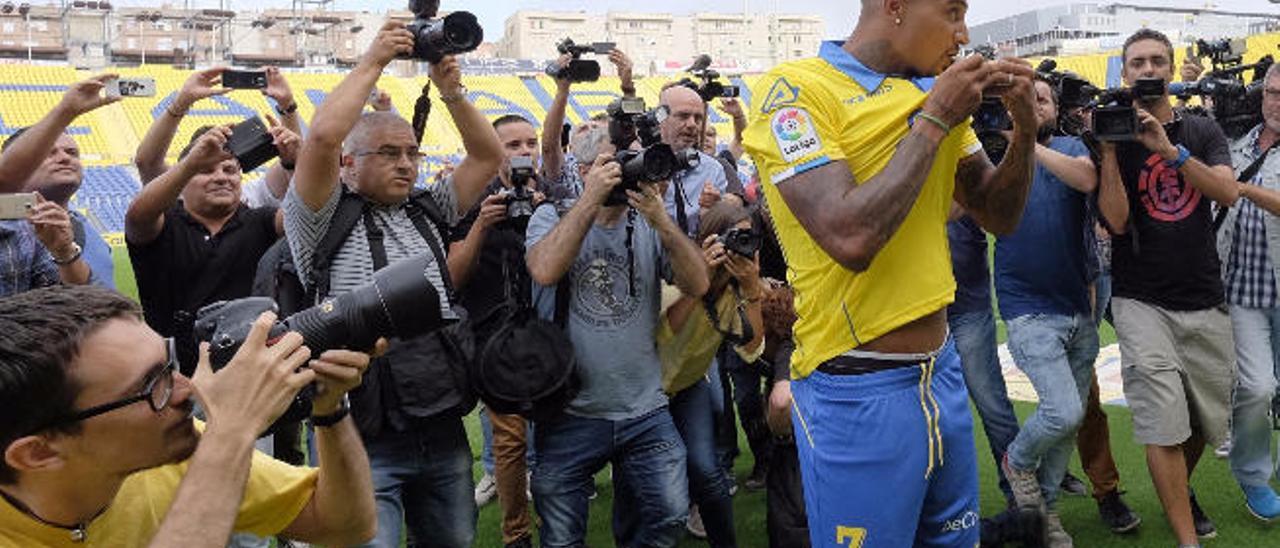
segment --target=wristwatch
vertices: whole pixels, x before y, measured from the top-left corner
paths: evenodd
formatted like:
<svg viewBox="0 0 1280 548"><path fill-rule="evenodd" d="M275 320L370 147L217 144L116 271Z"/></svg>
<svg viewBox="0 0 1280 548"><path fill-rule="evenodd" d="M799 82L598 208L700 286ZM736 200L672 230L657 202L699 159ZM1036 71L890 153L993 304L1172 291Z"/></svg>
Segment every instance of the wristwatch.
<svg viewBox="0 0 1280 548"><path fill-rule="evenodd" d="M281 116L291 114L297 111L298 107L298 103L294 100L288 107L282 108L277 103L276 110Z"/></svg>
<svg viewBox="0 0 1280 548"><path fill-rule="evenodd" d="M467 99L468 90L465 85L460 84L454 93L446 93L442 92L440 96L441 101L446 104L450 104Z"/></svg>
<svg viewBox="0 0 1280 548"><path fill-rule="evenodd" d="M317 416L314 415L310 417L311 424L315 427L329 427L338 423L348 416L350 412L350 405L348 396L344 394L339 409L332 413L327 415Z"/></svg>
<svg viewBox="0 0 1280 548"><path fill-rule="evenodd" d="M73 241L71 244L72 252L65 257L60 257L54 256L51 251L50 254L54 263L59 266L63 266L68 265L74 262L82 256L83 251L80 245Z"/></svg>

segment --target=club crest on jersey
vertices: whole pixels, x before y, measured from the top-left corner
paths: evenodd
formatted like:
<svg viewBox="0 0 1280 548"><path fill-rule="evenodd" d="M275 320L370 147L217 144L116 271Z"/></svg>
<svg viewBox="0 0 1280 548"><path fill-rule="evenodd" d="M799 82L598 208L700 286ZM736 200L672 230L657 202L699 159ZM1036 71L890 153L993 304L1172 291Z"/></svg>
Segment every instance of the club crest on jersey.
<svg viewBox="0 0 1280 548"><path fill-rule="evenodd" d="M802 109L793 107L780 110L773 115L771 122L771 127L779 148L783 156L784 162L793 162L822 150L822 145L813 122L808 112Z"/></svg>

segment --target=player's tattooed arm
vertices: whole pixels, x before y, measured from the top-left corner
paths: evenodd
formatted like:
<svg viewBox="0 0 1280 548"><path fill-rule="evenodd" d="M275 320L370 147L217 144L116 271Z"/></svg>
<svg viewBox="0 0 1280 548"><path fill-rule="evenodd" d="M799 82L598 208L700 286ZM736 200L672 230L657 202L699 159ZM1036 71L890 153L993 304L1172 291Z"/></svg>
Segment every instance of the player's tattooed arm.
<svg viewBox="0 0 1280 548"><path fill-rule="evenodd" d="M956 178L956 201L987 231L1001 236L1013 232L1019 224L1029 191L1034 171L1034 140L1030 138L1015 138L1010 140L1009 149L998 167L993 166L985 153L980 151L962 159L957 167Z"/></svg>

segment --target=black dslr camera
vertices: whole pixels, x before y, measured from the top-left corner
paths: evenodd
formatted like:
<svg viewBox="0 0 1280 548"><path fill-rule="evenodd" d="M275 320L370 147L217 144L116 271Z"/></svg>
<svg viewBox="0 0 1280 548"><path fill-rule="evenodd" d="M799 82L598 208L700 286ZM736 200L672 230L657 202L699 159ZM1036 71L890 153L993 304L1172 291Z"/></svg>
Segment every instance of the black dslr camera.
<svg viewBox="0 0 1280 548"><path fill-rule="evenodd" d="M330 349L371 350L379 337L411 338L438 329L443 325L438 294L426 275L427 255L421 255L391 265L375 273L372 281L349 292L329 298L314 306L278 321L267 337L272 343L290 330L303 335L304 343L315 357ZM244 342L256 318L263 312L277 310L275 302L265 296L211 303L198 311L193 331L198 341L210 343L209 354L212 369L216 371L228 364ZM310 416L315 387L308 387L299 392L289 409L266 432L271 433L282 423L295 422Z"/></svg>
<svg viewBox="0 0 1280 548"><path fill-rule="evenodd" d="M627 190L638 191L640 182L653 183L668 180L684 166L688 166L690 161L688 153L677 156L670 146L661 142L659 124L668 116L664 106L650 111L646 110L645 101L640 98L621 98L610 104L607 110L610 118L609 125L610 140L617 149L615 159L621 166L622 182L615 187L605 202L606 206L627 205ZM632 144L640 142L641 150L631 150ZM692 161L696 164L697 158L696 153Z"/></svg>
<svg viewBox="0 0 1280 548"><path fill-rule="evenodd" d="M534 167L532 157L518 156L510 159L512 189L505 195L504 202L507 207L505 223L520 230L525 228L534 211L533 192L528 188L528 184L534 177Z"/></svg>
<svg viewBox="0 0 1280 548"><path fill-rule="evenodd" d="M224 148L236 158L243 172L249 172L274 158L278 157L279 153L267 128L259 117L255 116L234 126Z"/></svg>
<svg viewBox="0 0 1280 548"><path fill-rule="evenodd" d="M728 230L717 237L717 241L721 243L725 248L739 255L749 258L754 258L762 244L762 235L756 230L749 228L740 228L736 227Z"/></svg>
<svg viewBox="0 0 1280 548"><path fill-rule="evenodd" d="M580 59L584 54L608 55L617 45L610 42L598 42L587 45L578 45L571 38L566 38L557 44L557 51L562 55L570 55L572 58L566 66L562 67L554 60L549 63L545 71L551 77L558 80L565 80L573 83L588 82L596 82L601 76L601 67L597 61Z"/></svg>
<svg viewBox="0 0 1280 548"><path fill-rule="evenodd" d="M1140 127L1134 103L1154 100L1163 97L1166 92L1166 82L1160 78L1144 78L1136 81L1132 88L1116 88L1103 91L1098 95L1097 104L1101 105L1094 110L1092 124L1092 133L1097 140L1105 142L1133 141L1140 131Z"/></svg>
<svg viewBox="0 0 1280 548"><path fill-rule="evenodd" d="M432 64L437 63L445 56L466 53L474 50L483 42L483 30L474 14L464 11L453 12L442 19L436 17L440 0L410 0L409 10L415 14L415 19L405 27L414 35L413 53L403 58L424 60Z"/></svg>

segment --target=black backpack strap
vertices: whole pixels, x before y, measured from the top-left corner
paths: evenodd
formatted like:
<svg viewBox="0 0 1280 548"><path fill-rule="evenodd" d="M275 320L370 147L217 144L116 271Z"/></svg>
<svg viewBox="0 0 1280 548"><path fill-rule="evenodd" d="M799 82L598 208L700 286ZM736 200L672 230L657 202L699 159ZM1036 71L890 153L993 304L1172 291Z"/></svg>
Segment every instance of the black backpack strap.
<svg viewBox="0 0 1280 548"><path fill-rule="evenodd" d="M1280 142L1278 141L1266 149L1247 167L1241 173L1237 178L1238 182L1249 183L1260 170L1270 153ZM1216 233L1219 230L1224 222L1229 210L1229 206L1221 206L1217 210L1213 220L1213 228Z"/></svg>
<svg viewBox="0 0 1280 548"><path fill-rule="evenodd" d="M568 324L570 293L570 274L566 273L565 275L556 286L554 315L553 316L553 322L562 329L567 329Z"/></svg>
<svg viewBox="0 0 1280 548"><path fill-rule="evenodd" d="M306 286L310 303L329 295L330 286L330 269L333 259L342 245L364 213L366 206L363 198L341 186L339 190L341 194L338 205L331 219L327 230L317 245L313 255L311 267L306 279Z"/></svg>
<svg viewBox="0 0 1280 548"><path fill-rule="evenodd" d="M369 208L365 208L361 217L366 233L373 266L375 272L387 266L388 260L384 241L385 237L384 233L375 223L372 212Z"/></svg>
<svg viewBox="0 0 1280 548"><path fill-rule="evenodd" d="M415 227L429 246L439 266L441 277L446 289L450 303L456 303L456 292L448 268L447 257L443 250L440 240L447 232L448 224L444 222L445 216L427 191L418 191L413 194L406 206L408 215ZM431 225L434 225L434 232Z"/></svg>

